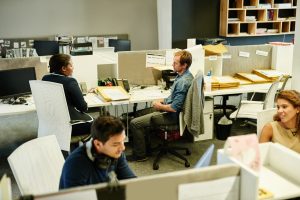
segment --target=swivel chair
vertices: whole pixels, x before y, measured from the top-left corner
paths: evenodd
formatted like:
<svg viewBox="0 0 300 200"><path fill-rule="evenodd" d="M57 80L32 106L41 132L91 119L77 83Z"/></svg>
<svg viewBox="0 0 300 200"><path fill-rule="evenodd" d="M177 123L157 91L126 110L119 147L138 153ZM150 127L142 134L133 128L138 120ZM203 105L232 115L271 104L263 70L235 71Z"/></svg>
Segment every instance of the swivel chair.
<svg viewBox="0 0 300 200"><path fill-rule="evenodd" d="M79 136L71 136L72 130L72 124L83 123L87 121L83 121L75 122L71 121L67 104L64 91L62 84L52 82L36 80L29 81L33 97L37 112L38 120L38 137L50 135L55 134L61 149L68 152L70 151L70 144L77 144L80 142L84 142L88 140L91 135L88 133L83 133Z"/></svg>
<svg viewBox="0 0 300 200"><path fill-rule="evenodd" d="M41 137L31 140L23 144L11 153L7 159L20 191L22 195L32 195L48 193L54 192L58 192L59 186L59 181L64 162L64 158L57 140L54 134L49 136Z"/></svg>
<svg viewBox="0 0 300 200"><path fill-rule="evenodd" d="M257 113L261 111L266 109L270 109L275 107L275 100L278 88L279 82L280 81L282 77L279 77L276 81L272 83L268 91L264 100L265 101L245 101L241 100L238 109L232 113L231 112L230 118L232 119L243 118L248 119L257 120ZM256 123L248 120L246 120L246 123L252 125L256 126Z"/></svg>
<svg viewBox="0 0 300 200"><path fill-rule="evenodd" d="M159 168L159 164L158 164L161 158L168 153L169 153L184 161L185 168L186 167L190 167L190 164L186 157L185 157L176 151L181 150L185 151L186 156L187 155L191 155L191 151L188 148L184 147L170 145L170 141L171 142L178 140L183 134L185 126L184 128L182 125L183 118L183 114L184 113L180 112L179 117L179 123L172 124L159 126L155 131L159 134L160 138L162 138L162 142L159 146L154 149L151 150L154 151L158 151L158 153L155 158L153 164L153 170L158 170Z"/></svg>
<svg viewBox="0 0 300 200"><path fill-rule="evenodd" d="M155 170L159 169L159 162L162 156L169 153L175 156L184 161L185 167L190 167L190 164L187 158L177 152L177 150L184 150L186 155L190 155L191 151L186 147L172 146L168 143L180 139L186 129L192 134L199 134L203 133L204 129L203 124L203 112L196 113L188 109L188 104L193 104L192 109L203 109L204 102L203 85L203 76L200 70L196 75L191 86L190 87L184 104L183 111L179 115L179 121L173 124L163 125L159 127L163 140L161 145L157 148L159 152L154 160L153 165L153 169ZM194 101L196 96L199 101Z"/></svg>

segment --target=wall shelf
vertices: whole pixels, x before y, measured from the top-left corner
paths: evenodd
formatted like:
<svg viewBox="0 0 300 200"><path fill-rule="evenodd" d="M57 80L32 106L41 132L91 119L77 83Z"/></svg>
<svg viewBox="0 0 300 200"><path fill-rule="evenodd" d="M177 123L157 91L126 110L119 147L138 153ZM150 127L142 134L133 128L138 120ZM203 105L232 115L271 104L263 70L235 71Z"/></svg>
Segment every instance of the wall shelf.
<svg viewBox="0 0 300 200"><path fill-rule="evenodd" d="M294 34L295 30L296 14L296 10L297 0L221 0L220 11L220 23L219 34L220 36L231 37L259 36L270 36L286 34Z"/></svg>

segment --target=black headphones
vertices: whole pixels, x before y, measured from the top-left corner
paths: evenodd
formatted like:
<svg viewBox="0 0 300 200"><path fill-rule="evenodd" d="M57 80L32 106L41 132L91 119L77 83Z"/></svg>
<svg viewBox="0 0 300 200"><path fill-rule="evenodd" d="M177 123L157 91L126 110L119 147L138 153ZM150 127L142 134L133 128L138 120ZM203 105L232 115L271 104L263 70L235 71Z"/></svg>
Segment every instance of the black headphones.
<svg viewBox="0 0 300 200"><path fill-rule="evenodd" d="M95 152L93 145L93 138L92 138L87 142L85 143L86 151L87 155L91 161L93 161L96 167L103 170L103 169L107 169L112 166L115 165L116 165L117 159L116 159L104 154L99 154Z"/></svg>

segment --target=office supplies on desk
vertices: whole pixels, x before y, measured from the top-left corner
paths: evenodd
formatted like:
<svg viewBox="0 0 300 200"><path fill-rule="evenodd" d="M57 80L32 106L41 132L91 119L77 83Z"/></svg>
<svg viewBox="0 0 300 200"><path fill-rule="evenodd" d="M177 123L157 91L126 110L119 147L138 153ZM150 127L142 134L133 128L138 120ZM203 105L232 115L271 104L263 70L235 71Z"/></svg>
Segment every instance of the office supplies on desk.
<svg viewBox="0 0 300 200"><path fill-rule="evenodd" d="M71 48L70 53L72 56L85 55L91 55L93 54L93 50L92 43L90 42L87 42L83 43L75 43L71 45Z"/></svg>
<svg viewBox="0 0 300 200"><path fill-rule="evenodd" d="M257 75L262 77L263 78L268 79L272 81L274 81L278 79L278 77L282 76L281 75L285 76L289 76L288 75L282 72L275 70L266 70L254 69L253 72L254 74L258 74Z"/></svg>
<svg viewBox="0 0 300 200"><path fill-rule="evenodd" d="M162 73L162 78L165 83L166 81L166 87L163 89L167 89L166 90L170 88L174 82L175 78L177 75L177 73L172 70L163 70Z"/></svg>
<svg viewBox="0 0 300 200"><path fill-rule="evenodd" d="M252 82L253 83L263 83L270 82L270 80L263 78L255 74L247 73L236 73L236 75L238 78L242 78Z"/></svg>
<svg viewBox="0 0 300 200"><path fill-rule="evenodd" d="M130 98L129 94L125 91L125 89L120 86L100 86L96 88L96 93L102 96L106 101L110 101L125 100Z"/></svg>
<svg viewBox="0 0 300 200"><path fill-rule="evenodd" d="M212 87L213 88L221 88L238 87L240 84L240 82L236 79L230 76L213 76L212 79L212 83L211 81Z"/></svg>

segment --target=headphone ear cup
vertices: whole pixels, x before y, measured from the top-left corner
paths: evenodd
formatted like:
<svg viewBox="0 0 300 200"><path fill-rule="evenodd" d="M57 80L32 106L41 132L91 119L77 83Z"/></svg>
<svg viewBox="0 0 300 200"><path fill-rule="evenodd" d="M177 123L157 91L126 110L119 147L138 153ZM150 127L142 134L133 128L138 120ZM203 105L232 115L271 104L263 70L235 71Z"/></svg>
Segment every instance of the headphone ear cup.
<svg viewBox="0 0 300 200"><path fill-rule="evenodd" d="M112 163L112 158L109 157L104 155L98 155L96 156L94 161L96 166L100 169L106 169L110 167Z"/></svg>

